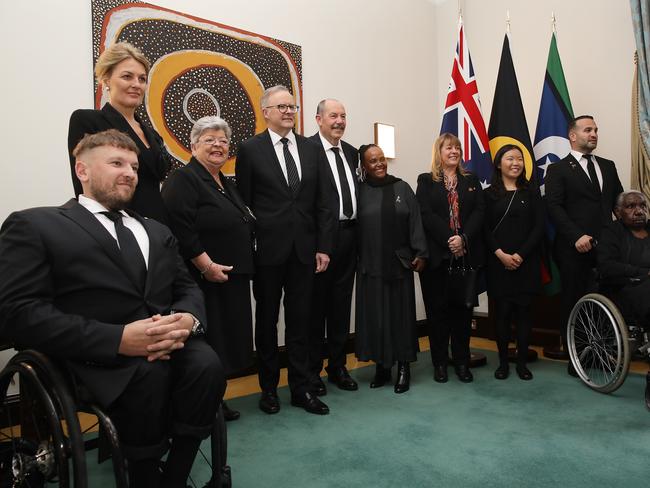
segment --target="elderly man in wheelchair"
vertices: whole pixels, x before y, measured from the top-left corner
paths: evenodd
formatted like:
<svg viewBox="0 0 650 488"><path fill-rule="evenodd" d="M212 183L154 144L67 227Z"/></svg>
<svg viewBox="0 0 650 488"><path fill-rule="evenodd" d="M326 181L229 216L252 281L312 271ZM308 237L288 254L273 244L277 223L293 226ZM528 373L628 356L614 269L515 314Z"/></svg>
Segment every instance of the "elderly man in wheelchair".
<svg viewBox="0 0 650 488"><path fill-rule="evenodd" d="M3 224L0 235L0 336L20 350L33 349L40 353L19 353L0 376L3 399L12 372L24 373L19 380L30 384L31 398L39 398L43 414L30 426L38 446L35 452L27 452L25 435L9 440L10 466L0 466L0 486L40 486L42 479L56 478L63 487L62 475L67 468L65 437L76 414L66 415L67 428L51 416L62 395L54 383L63 383L40 358L43 352L70 372L74 382L112 419L119 437L119 446L127 461L130 487L184 487L201 441L212 434L216 415L226 386L220 359L202 337L205 311L202 293L187 272L170 229L161 224L126 210L137 185L138 149L129 136L115 130L85 136L75 149L75 170L83 188L83 194L59 207L42 207L12 213ZM50 468L49 457L58 457L61 463L58 472ZM33 404L21 396L21 410L31 410ZM85 480L75 477L75 486L85 486ZM164 468L159 460L169 450ZM28 430L21 420L21 431ZM47 447L63 445L59 450Z"/></svg>
<svg viewBox="0 0 650 488"><path fill-rule="evenodd" d="M596 390L605 393L614 392L623 382L627 374L632 353L648 357L648 332L650 328L650 226L648 222L648 200L642 192L628 191L620 194L617 199L615 209L617 220L604 230L597 248L598 261L599 293L588 294L579 301L570 314L567 332L570 357L578 375L587 385ZM650 372L646 378L645 404L650 410Z"/></svg>

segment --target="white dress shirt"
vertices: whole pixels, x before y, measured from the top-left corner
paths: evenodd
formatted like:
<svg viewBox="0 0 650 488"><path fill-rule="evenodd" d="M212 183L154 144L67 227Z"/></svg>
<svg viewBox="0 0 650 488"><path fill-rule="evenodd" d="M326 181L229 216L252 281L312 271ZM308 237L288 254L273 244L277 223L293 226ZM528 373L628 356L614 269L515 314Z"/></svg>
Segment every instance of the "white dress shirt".
<svg viewBox="0 0 650 488"><path fill-rule="evenodd" d="M343 214L343 202L340 179L336 163L336 158L335 154L331 149L334 147L338 147L340 155L344 163L344 167L347 181L345 182L349 188L352 201L353 213L349 219L352 220L357 218L357 200L353 180L353 176L349 165L347 161L340 140L337 146L333 146L328 140L324 138L319 131L319 136L325 150L329 165L334 178L339 197L339 220L348 220L348 217Z"/></svg>
<svg viewBox="0 0 650 488"><path fill-rule="evenodd" d="M101 212L110 211L95 200L82 194L78 198L79 204L91 212L106 229L116 241L119 248L119 240L118 240L114 222ZM134 235L143 255L145 263L148 269L149 243L149 239L146 231L141 223L135 218L128 215L125 211L121 210L122 220L124 224Z"/></svg>
<svg viewBox="0 0 650 488"><path fill-rule="evenodd" d="M588 162L583 153L573 150L572 149L571 153L576 160L578 161L580 166L585 172L591 181L587 167ZM592 153L591 155L591 159L594 164L594 166L598 181L600 189L602 190L603 183L603 179L601 170L598 162Z"/></svg>
<svg viewBox="0 0 650 488"><path fill-rule="evenodd" d="M289 184L287 169L284 155L283 144L280 140L284 137L269 129L268 129L271 140L287 184ZM288 140L288 148L295 162L300 180L302 179L302 174L300 161L296 141L295 135L292 130L285 136Z"/></svg>

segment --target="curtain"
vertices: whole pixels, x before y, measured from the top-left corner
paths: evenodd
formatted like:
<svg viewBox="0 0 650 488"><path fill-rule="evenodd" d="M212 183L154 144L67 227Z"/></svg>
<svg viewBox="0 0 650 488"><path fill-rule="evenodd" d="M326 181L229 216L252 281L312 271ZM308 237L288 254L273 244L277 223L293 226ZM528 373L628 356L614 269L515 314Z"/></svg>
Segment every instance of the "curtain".
<svg viewBox="0 0 650 488"><path fill-rule="evenodd" d="M634 34L637 49L635 77L632 101L632 146L631 150L632 170L632 187L641 190L650 198L650 64L650 3L646 0L630 0Z"/></svg>

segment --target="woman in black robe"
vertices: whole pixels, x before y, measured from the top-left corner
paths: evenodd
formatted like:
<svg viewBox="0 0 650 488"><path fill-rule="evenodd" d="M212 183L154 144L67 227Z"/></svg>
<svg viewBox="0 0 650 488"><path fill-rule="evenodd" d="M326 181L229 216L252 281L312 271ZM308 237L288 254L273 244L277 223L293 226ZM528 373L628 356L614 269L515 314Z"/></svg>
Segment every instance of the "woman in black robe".
<svg viewBox="0 0 650 488"><path fill-rule="evenodd" d="M397 378L394 389L395 393L403 393L410 388L410 362L415 361L418 350L416 327L414 283L413 271L421 272L428 254L418 205L412 190L407 183L387 173L387 163L382 151L377 145L372 144L360 147L359 152L364 179L359 188L358 215L359 237L359 260L356 279L356 356L363 361L373 360L376 364L376 374L369 387L378 388L390 381L392 365L397 361L398 367Z"/></svg>

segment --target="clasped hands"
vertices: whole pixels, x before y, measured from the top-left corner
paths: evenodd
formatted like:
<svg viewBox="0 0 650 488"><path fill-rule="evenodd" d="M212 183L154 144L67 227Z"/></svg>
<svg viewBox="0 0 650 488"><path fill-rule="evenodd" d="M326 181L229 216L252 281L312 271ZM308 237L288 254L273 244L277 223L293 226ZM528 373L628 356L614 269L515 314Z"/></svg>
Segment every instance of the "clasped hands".
<svg viewBox="0 0 650 488"><path fill-rule="evenodd" d="M523 262L523 258L517 253L511 254L506 253L499 248L495 253L496 256L501 262L504 266L506 270L512 271L516 270L520 267Z"/></svg>
<svg viewBox="0 0 650 488"><path fill-rule="evenodd" d="M195 320L190 313L179 313L167 315L156 314L151 317L126 324L124 328L118 352L123 355L146 357L148 361L163 360L169 360L172 352L184 347L184 343L189 336Z"/></svg>
<svg viewBox="0 0 650 488"><path fill-rule="evenodd" d="M459 235L454 235L448 239L448 246L450 251L455 258L459 258L466 254L466 252L463 238Z"/></svg>

